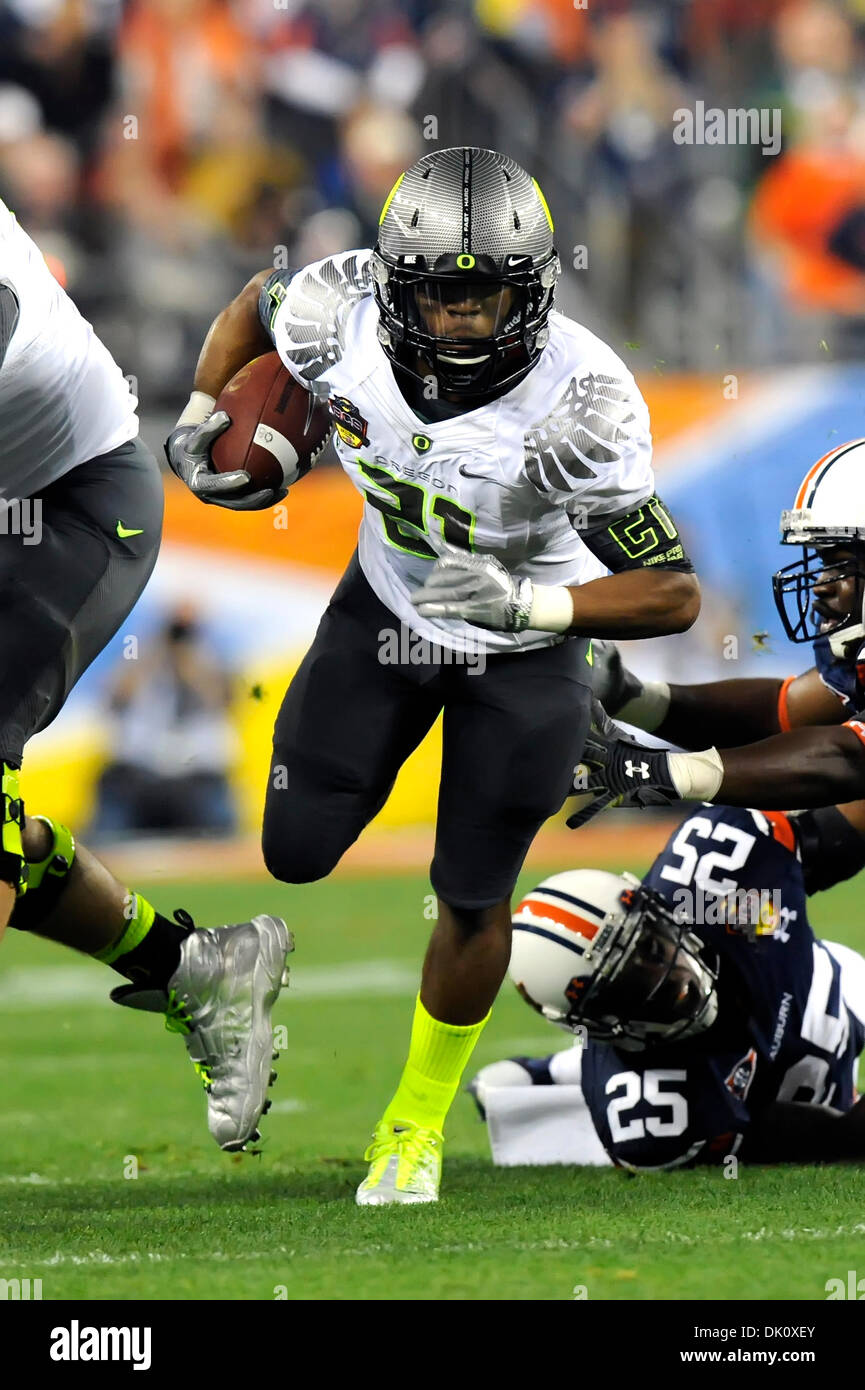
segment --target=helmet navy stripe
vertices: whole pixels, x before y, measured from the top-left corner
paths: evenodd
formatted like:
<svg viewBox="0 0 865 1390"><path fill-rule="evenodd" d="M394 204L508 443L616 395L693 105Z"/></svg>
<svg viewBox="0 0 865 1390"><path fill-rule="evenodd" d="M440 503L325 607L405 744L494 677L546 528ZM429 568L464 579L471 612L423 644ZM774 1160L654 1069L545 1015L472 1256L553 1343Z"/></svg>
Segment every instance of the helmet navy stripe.
<svg viewBox="0 0 865 1390"><path fill-rule="evenodd" d="M535 897L540 893L559 898L584 910L603 917L607 914L601 912L596 905L584 901L569 893L562 890L539 885L534 891L526 896Z"/></svg>
<svg viewBox="0 0 865 1390"><path fill-rule="evenodd" d="M860 438L851 442L845 447L841 447L838 453L834 457L830 459L817 475L811 487L810 493L805 502L805 506L809 506L813 503L817 488L820 482L825 478L832 466L848 452L862 442Z"/></svg>
<svg viewBox="0 0 865 1390"><path fill-rule="evenodd" d="M472 154L471 148L467 147L463 151L463 197L462 246L463 252L469 252L471 247L471 188Z"/></svg>
<svg viewBox="0 0 865 1390"><path fill-rule="evenodd" d="M561 945L575 953L583 956L585 952L584 948L577 943L564 939L548 929L525 923L516 917L513 921L513 930L520 930L543 937L553 942Z"/></svg>

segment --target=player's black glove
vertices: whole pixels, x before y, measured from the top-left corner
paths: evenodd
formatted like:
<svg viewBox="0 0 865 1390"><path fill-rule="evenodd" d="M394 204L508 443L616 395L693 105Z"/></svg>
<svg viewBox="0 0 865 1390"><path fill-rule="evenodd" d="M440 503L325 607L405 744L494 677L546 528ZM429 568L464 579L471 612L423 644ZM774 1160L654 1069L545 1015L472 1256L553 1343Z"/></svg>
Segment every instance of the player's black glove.
<svg viewBox="0 0 865 1390"><path fill-rule="evenodd" d="M592 725L585 745L582 761L575 770L572 794L580 798L579 809L568 818L567 825L575 829L584 825L608 806L644 807L669 804L681 798L670 773L667 751L646 748L629 738L607 715L597 698L592 705Z"/></svg>
<svg viewBox="0 0 865 1390"><path fill-rule="evenodd" d="M616 716L622 707L643 692L643 682L623 664L619 649L613 641L593 640L592 645L593 662L592 667L592 686L595 697L609 715Z"/></svg>
<svg viewBox="0 0 865 1390"><path fill-rule="evenodd" d="M169 436L164 446L167 460L171 469L201 501L237 511L266 509L274 505L286 495L285 490L277 492L271 489L258 490L241 497L235 495L249 485L252 476L244 469L221 473L214 468L210 455L212 442L231 424L230 416L222 410L210 415L202 424L178 426Z"/></svg>

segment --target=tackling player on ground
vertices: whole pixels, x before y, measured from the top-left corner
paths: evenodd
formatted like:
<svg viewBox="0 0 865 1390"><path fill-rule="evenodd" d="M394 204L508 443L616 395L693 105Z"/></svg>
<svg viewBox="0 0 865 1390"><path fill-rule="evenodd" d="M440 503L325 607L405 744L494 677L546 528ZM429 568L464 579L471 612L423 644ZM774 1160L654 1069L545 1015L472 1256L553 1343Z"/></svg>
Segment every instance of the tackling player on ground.
<svg viewBox="0 0 865 1390"><path fill-rule="evenodd" d="M854 807L849 818L841 817L834 805L861 798L865 784L865 668L865 440L854 440L825 455L807 472L790 510L781 517L782 544L802 546L802 558L774 574L775 601L788 636L796 643L813 642L815 667L788 680L740 679L695 686L645 685L623 668L614 647L599 653L598 692L606 711L695 753L668 753L633 745L608 720L590 740L584 762L591 774L579 787L590 799L568 822L578 826L609 804L665 804L684 797L727 804L820 808L817 827L828 854L845 853L852 871L865 866L865 815ZM703 748L707 729L723 747Z"/></svg>
<svg viewBox="0 0 865 1390"><path fill-rule="evenodd" d="M585 1112L575 1085L579 1085L595 1132L614 1163L630 1169L668 1169L725 1162L731 1155L756 1163L865 1161L865 1099L857 1101L856 1072L865 1041L865 959L846 946L817 940L808 922L806 895L848 876L846 858L827 855L813 832L813 811L794 816L730 807L701 807L676 829L642 881L588 868L555 875L528 894L515 911L511 977L525 1000L551 1021L582 1036L586 1045L542 1059L517 1058L482 1069L471 1088L495 1132L494 1152L503 1159L519 1137L521 1161L555 1162L584 1151L591 1162L594 1137L580 1133ZM570 1088L540 1095L520 1089L538 1085ZM533 1149L532 1115L542 1117Z"/></svg>
<svg viewBox="0 0 865 1390"><path fill-rule="evenodd" d="M2 823L0 827L0 938L8 925L72 946L106 964L130 982L112 991L116 1002L165 1014L167 1024L182 1035L207 1090L210 1131L224 1149L240 1148L256 1135L271 1074L270 1008L279 990L291 941L283 923L269 916L219 930L194 931L187 915L166 919L140 894L128 892L60 823L24 812L19 776L26 742L55 718L74 684L121 625L141 593L156 562L162 525L163 491L157 463L138 438L136 401L118 366L51 274L41 253L0 202L0 650L0 773L2 777Z"/></svg>
<svg viewBox="0 0 865 1390"><path fill-rule="evenodd" d="M289 883L324 878L385 802L399 768L443 710L443 756L432 880L439 912L425 960L406 1069L375 1133L359 1204L434 1201L439 1193L443 1122L505 973L510 948L510 894L534 834L568 792L561 753L581 750L590 712L590 636L653 636L686 629L699 611L698 586L672 520L654 494L647 409L628 370L605 344L552 309L559 267L549 212L537 184L511 159L486 149L460 148L429 153L400 178L384 205L376 249L346 252L299 270L261 272L216 320L202 350L189 405L166 446L172 468L207 502L242 508L246 474L217 475L208 462L208 448L229 417L210 413L221 389L242 365L275 345L291 376L330 402L340 463L366 500L358 547L277 716L263 830L264 857L273 875ZM382 643L401 623L429 645L424 664L388 663Z"/></svg>

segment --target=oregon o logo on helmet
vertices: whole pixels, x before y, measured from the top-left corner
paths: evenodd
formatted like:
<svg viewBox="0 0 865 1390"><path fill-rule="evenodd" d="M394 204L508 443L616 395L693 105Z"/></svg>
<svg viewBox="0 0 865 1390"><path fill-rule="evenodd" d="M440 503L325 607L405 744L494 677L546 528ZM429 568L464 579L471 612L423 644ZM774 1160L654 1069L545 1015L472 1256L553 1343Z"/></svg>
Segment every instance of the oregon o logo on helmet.
<svg viewBox="0 0 865 1390"><path fill-rule="evenodd" d="M510 389L534 367L547 344L555 284L560 267L553 242L552 222L535 181L515 161L497 152L468 145L426 153L402 175L384 206L373 258L372 287L379 313L379 343L400 372L412 378L427 400L445 393L460 401L476 401L494 391ZM492 290L509 285L504 318L494 315L482 335L485 345L475 358L440 347L453 338L434 332L415 311L414 295L421 279L454 293L458 279L474 283L481 272Z"/></svg>

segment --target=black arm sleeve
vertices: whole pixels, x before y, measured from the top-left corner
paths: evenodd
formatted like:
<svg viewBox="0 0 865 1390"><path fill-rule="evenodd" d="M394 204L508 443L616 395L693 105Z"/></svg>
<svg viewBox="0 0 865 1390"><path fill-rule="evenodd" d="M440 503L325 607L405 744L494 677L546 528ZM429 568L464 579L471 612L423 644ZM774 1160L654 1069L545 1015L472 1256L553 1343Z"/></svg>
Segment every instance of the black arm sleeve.
<svg viewBox="0 0 865 1390"><path fill-rule="evenodd" d="M801 856L805 889L808 895L826 889L853 876L865 867L865 839L835 806L804 811L790 818L796 832Z"/></svg>
<svg viewBox="0 0 865 1390"><path fill-rule="evenodd" d="M294 269L274 270L264 283L259 293L258 305L260 320L273 341L273 320L284 298L287 286L297 272L295 268Z"/></svg>
<svg viewBox="0 0 865 1390"><path fill-rule="evenodd" d="M862 1162L865 1158L865 1131L861 1102L845 1113L827 1106L793 1102L774 1102L760 1120L753 1122L738 1153L744 1161L765 1164L788 1163L810 1164L824 1162Z"/></svg>
<svg viewBox="0 0 865 1390"><path fill-rule="evenodd" d="M0 281L0 366L1 368L9 345L18 322L19 314L19 303L15 292L10 284L6 281Z"/></svg>
<svg viewBox="0 0 865 1390"><path fill-rule="evenodd" d="M583 533L582 538L587 547L613 573L636 568L662 568L693 573L694 567L686 553L675 524L667 509L657 496L652 496L637 508L603 527Z"/></svg>

